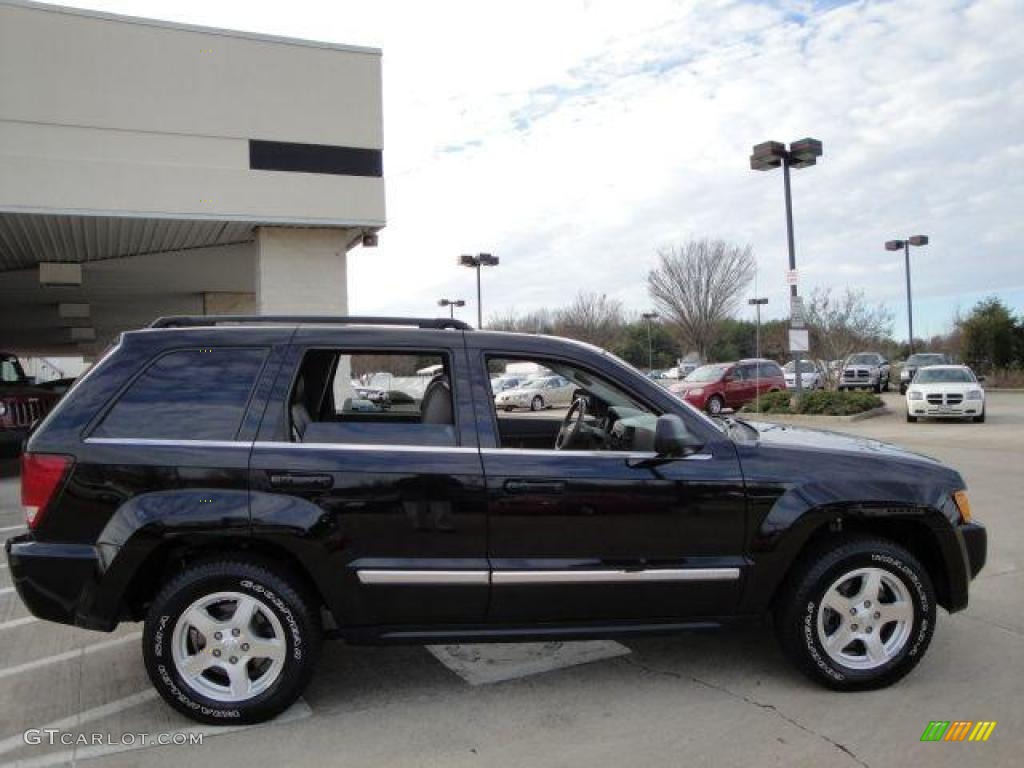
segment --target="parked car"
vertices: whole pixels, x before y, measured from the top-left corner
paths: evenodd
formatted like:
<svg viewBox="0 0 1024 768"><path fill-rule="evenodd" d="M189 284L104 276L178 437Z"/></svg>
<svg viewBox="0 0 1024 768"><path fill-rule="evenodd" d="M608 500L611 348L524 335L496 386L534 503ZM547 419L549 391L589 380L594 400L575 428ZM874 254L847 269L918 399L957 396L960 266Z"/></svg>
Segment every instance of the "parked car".
<svg viewBox="0 0 1024 768"><path fill-rule="evenodd" d="M495 405L504 410L509 411L519 408L527 408L533 411L539 411L546 408L567 406L571 404L575 385L561 376L540 376L530 378L518 386L502 391L495 396Z"/></svg>
<svg viewBox="0 0 1024 768"><path fill-rule="evenodd" d="M910 355L900 368L900 394L905 394L907 389L918 369L928 366L935 365L947 365L952 362L945 353L917 353Z"/></svg>
<svg viewBox="0 0 1024 768"><path fill-rule="evenodd" d="M962 476L938 462L878 441L826 432L709 419L610 354L568 339L473 330L457 320L373 319L233 318L231 328L210 317L161 319L148 331L127 333L31 435L22 463L22 496L29 530L6 541L12 583L31 613L42 619L110 632L122 621L144 621L143 660L153 686L171 707L201 722L238 724L267 720L293 703L313 676L325 628L351 643L442 643L635 635L712 627L771 614L782 646L804 675L830 688L846 691L885 687L909 673L925 654L935 630L939 605L951 613L967 607L970 581L985 565L988 536L972 516ZM412 413L339 412L333 378L358 355L402 358L392 369L432 355L443 365ZM587 393L564 414L511 419L483 400L491 359L542 359L556 373Z"/></svg>
<svg viewBox="0 0 1024 768"><path fill-rule="evenodd" d="M920 418L970 418L975 422L985 422L985 394L980 382L971 369L962 365L937 365L919 368L906 393L906 417L908 422L915 422Z"/></svg>
<svg viewBox="0 0 1024 768"><path fill-rule="evenodd" d="M520 375L506 375L495 376L491 378L491 387L493 395L504 391L515 388L525 383L529 377Z"/></svg>
<svg viewBox="0 0 1024 768"><path fill-rule="evenodd" d="M866 352L851 355L846 361L838 385L838 390L867 388L872 389L877 393L888 391L890 383L890 364L880 353Z"/></svg>
<svg viewBox="0 0 1024 768"><path fill-rule="evenodd" d="M717 415L727 408L738 409L764 393L785 390L786 382L782 368L772 360L745 359L734 363L722 363L700 366L681 382L669 386L669 390L698 409L705 410L712 415Z"/></svg>
<svg viewBox="0 0 1024 768"><path fill-rule="evenodd" d="M29 380L17 356L7 352L0 352L0 456L15 456L19 454L23 443L33 425L46 415L60 398L60 394L36 385Z"/></svg>
<svg viewBox="0 0 1024 768"><path fill-rule="evenodd" d="M806 390L822 389L826 387L827 375L820 361L801 359L799 363L802 388ZM783 368L787 389L796 389L796 382L795 363L791 359Z"/></svg>

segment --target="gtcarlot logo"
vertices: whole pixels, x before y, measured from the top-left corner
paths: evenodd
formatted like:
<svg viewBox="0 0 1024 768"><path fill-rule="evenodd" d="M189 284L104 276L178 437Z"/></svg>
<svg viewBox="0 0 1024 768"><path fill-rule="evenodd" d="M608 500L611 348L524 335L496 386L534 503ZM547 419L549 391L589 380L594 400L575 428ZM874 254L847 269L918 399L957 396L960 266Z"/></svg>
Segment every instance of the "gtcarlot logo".
<svg viewBox="0 0 1024 768"><path fill-rule="evenodd" d="M996 721L931 721L923 732L920 741L987 741L991 735L997 723Z"/></svg>
<svg viewBox="0 0 1024 768"><path fill-rule="evenodd" d="M109 733L75 733L52 728L34 728L25 730L23 736L24 742L29 745L100 746L137 747L175 745L180 746L202 745L204 734L178 732L153 734L145 732L115 734Z"/></svg>

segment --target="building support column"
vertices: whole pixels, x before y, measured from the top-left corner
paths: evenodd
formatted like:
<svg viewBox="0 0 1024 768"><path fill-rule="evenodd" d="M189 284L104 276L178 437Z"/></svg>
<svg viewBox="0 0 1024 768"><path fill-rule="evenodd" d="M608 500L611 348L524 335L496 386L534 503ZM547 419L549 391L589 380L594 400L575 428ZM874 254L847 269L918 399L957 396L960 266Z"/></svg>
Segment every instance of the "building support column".
<svg viewBox="0 0 1024 768"><path fill-rule="evenodd" d="M347 315L347 252L360 233L342 229L259 227L256 233L256 303L259 314L304 314Z"/></svg>

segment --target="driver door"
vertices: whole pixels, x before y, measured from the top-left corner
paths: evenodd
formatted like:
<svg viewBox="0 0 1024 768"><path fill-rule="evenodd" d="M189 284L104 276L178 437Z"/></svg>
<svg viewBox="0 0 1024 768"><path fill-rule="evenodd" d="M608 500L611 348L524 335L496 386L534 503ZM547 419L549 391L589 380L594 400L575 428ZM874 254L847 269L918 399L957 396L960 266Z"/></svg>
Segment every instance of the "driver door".
<svg viewBox="0 0 1024 768"><path fill-rule="evenodd" d="M737 457L726 439L687 459L680 459L654 468L638 464L636 452L601 450L554 450L554 441L566 411L496 415L491 405L488 412L478 411L478 421L495 424L493 435L481 430L480 442L488 501L488 555L492 570L489 621L505 623L681 619L726 614L734 608L739 593L745 508ZM488 356L483 352L477 374L482 382L487 380ZM526 434L534 436L529 448L520 447Z"/></svg>

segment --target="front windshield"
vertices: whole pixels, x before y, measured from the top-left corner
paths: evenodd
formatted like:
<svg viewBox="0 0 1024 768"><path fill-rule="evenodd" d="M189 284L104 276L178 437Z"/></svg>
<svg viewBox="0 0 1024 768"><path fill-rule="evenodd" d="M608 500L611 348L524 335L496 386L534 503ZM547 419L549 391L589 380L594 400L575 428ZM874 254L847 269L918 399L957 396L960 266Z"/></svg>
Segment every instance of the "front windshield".
<svg viewBox="0 0 1024 768"><path fill-rule="evenodd" d="M540 377L529 379L519 385L520 388L543 388L549 380L548 378Z"/></svg>
<svg viewBox="0 0 1024 768"><path fill-rule="evenodd" d="M871 354L857 354L851 356L848 361L849 364L866 365L874 365L878 363L879 359L877 355Z"/></svg>
<svg viewBox="0 0 1024 768"><path fill-rule="evenodd" d="M918 372L914 380L914 384L941 383L971 383L975 382L975 378L971 372L965 369L959 368L926 368Z"/></svg>
<svg viewBox="0 0 1024 768"><path fill-rule="evenodd" d="M706 365L698 368L685 377L684 381L689 382L710 382L720 380L730 366L727 365Z"/></svg>
<svg viewBox="0 0 1024 768"><path fill-rule="evenodd" d="M14 384L24 383L26 379L24 372L17 357L6 355L0 356L0 379L3 383Z"/></svg>
<svg viewBox="0 0 1024 768"><path fill-rule="evenodd" d="M811 362L804 360L800 360L800 373L811 373L815 372L815 367ZM784 367L785 372L790 373L794 372L794 361L789 361Z"/></svg>
<svg viewBox="0 0 1024 768"><path fill-rule="evenodd" d="M909 357L906 364L920 367L945 363L945 356L941 354L914 354Z"/></svg>

